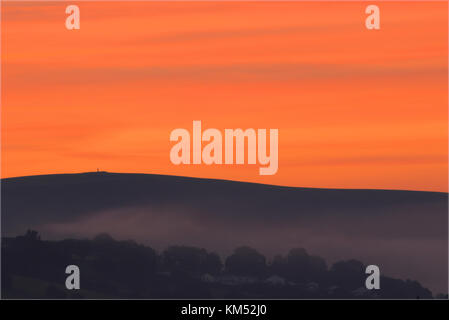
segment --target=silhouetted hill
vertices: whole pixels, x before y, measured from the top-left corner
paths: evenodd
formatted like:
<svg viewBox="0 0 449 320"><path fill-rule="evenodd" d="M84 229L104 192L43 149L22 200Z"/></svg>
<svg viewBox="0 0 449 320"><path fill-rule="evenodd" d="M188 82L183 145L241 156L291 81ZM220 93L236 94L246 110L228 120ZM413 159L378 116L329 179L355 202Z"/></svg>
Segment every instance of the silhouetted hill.
<svg viewBox="0 0 449 320"><path fill-rule="evenodd" d="M368 211L373 215L382 215L381 210L388 207L425 207L427 220L438 217L442 213L436 209L447 208L447 193L385 190L316 189L312 188L296 188L230 181L147 174L124 174L100 172L91 173L47 175L2 179L2 206L6 233L13 230L24 221L41 223L45 218L54 221L70 221L92 212L133 206L164 205L179 205L183 208L194 208L210 210L209 214L218 216L225 212L227 217L267 219L277 221L286 217L301 215L305 213L323 215L341 212L345 214L358 215L363 211ZM429 230L434 234L445 234L445 227L426 229L426 234Z"/></svg>
<svg viewBox="0 0 449 320"><path fill-rule="evenodd" d="M249 244L268 255L284 251L288 248L299 246L312 250L330 261L355 258L367 263L377 263L389 274L403 278L410 277L438 291L444 291L447 285L447 193L382 190L358 190L295 188L229 181L146 174L95 173L47 175L2 179L2 231L7 237L22 234L29 228L38 229L46 238L59 239L69 237L89 237L101 232L107 232L120 239L134 239L159 248L175 243L204 247L226 254L238 245Z"/></svg>

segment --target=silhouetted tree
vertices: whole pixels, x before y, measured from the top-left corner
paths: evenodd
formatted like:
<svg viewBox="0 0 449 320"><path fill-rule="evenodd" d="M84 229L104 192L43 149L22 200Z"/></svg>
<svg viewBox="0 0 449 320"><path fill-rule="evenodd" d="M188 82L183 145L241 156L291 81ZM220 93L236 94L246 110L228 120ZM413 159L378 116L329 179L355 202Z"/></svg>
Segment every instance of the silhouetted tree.
<svg viewBox="0 0 449 320"><path fill-rule="evenodd" d="M110 235L107 233L100 233L94 237L94 241L101 242L110 242L114 241L114 240L111 235Z"/></svg>
<svg viewBox="0 0 449 320"><path fill-rule="evenodd" d="M278 275L284 277L286 277L287 273L287 259L281 255L276 255L271 263L269 267L269 273L273 275Z"/></svg>
<svg viewBox="0 0 449 320"><path fill-rule="evenodd" d="M381 276L381 290L367 291L364 285L367 277L363 263L353 260L336 262L328 272L326 264L322 258L310 255L303 249L292 249L286 257L276 256L268 267L264 256L256 250L248 247L237 248L226 260L225 271L233 275L255 277L254 281L224 277L205 276L205 274L218 275L222 272L222 264L219 256L200 248L180 246L169 247L160 256L151 248L132 241L117 241L105 234L97 236L94 240L81 240L71 239L59 241L42 241L36 231L29 230L25 235L14 238L2 238L2 292L4 297L65 298L91 298L92 294L115 298L214 298L218 297L239 298L393 298L423 299L432 298L432 293L416 281L395 279ZM82 271L82 294L65 290L65 267L70 264L77 264ZM37 283L44 284L45 291L35 287ZM277 274L283 278L271 277L267 280L268 276ZM156 273L156 267L161 271L172 271ZM285 282L285 278L294 284Z"/></svg>
<svg viewBox="0 0 449 320"><path fill-rule="evenodd" d="M349 260L347 261L341 261L337 262L332 266L330 271L333 282L337 285L341 287L349 290L353 290L365 286L366 277L364 264L359 261L355 260Z"/></svg>
<svg viewBox="0 0 449 320"><path fill-rule="evenodd" d="M321 282L325 279L327 270L327 266L325 262L322 258L315 256L311 256L307 253L305 249L301 248L290 249L287 258L286 274L287 278L296 282L308 282L312 281L317 282Z"/></svg>
<svg viewBox="0 0 449 320"><path fill-rule="evenodd" d="M212 275L216 275L220 273L222 270L223 266L220 258L218 254L214 253L208 253L206 257L204 262L203 273L208 273Z"/></svg>
<svg viewBox="0 0 449 320"><path fill-rule="evenodd" d="M221 261L218 255L214 253L208 253L205 249L201 249L193 247L183 246L173 246L166 249L163 253L163 268L170 272L179 273L184 273L190 275L198 276L206 273L215 274L219 273L222 267Z"/></svg>
<svg viewBox="0 0 449 320"><path fill-rule="evenodd" d="M23 237L24 240L31 241L40 241L41 239L41 238L37 231L33 230L27 230L26 234Z"/></svg>
<svg viewBox="0 0 449 320"><path fill-rule="evenodd" d="M225 263L226 271L230 273L235 275L246 276L254 276L259 277L265 275L266 271L266 261L265 257L256 250L249 247L243 246L235 249L233 254L227 258Z"/></svg>
<svg viewBox="0 0 449 320"><path fill-rule="evenodd" d="M382 298L391 299L400 299L398 298L407 299L417 299L415 298L424 299L432 299L432 293L427 289L422 287L418 282L410 280L393 279L388 277L381 277L381 290Z"/></svg>

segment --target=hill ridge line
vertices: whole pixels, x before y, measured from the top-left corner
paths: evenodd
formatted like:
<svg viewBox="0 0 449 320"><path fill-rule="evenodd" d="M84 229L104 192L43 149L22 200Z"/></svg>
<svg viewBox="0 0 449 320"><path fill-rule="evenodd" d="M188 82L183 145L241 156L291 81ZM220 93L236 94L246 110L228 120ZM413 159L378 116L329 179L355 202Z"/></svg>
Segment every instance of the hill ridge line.
<svg viewBox="0 0 449 320"><path fill-rule="evenodd" d="M272 187L281 189L306 190L341 191L357 191L398 192L425 193L444 194L449 196L448 192L439 191L419 190L397 189L358 188L340 188L318 187L301 187L280 185L263 183L246 181L215 178L210 178L186 176L171 175L167 174L147 173L111 172L103 171L92 171L90 172L66 173L45 174L0 178L0 183L5 182L29 179L35 179L41 177L52 177L75 176L89 175L92 176L98 175L99 176L113 175L118 176L136 176L159 177L165 177L175 179L175 178L193 181L216 182L229 183L244 184L258 186Z"/></svg>

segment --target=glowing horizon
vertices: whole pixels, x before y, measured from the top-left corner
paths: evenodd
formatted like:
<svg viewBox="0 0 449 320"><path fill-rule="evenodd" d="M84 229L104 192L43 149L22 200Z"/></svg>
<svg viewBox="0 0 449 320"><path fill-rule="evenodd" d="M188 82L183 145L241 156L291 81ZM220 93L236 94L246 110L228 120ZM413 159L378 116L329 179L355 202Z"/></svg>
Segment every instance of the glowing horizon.
<svg viewBox="0 0 449 320"><path fill-rule="evenodd" d="M44 174L90 172L99 168L107 172L161 174L251 182L285 186L350 189L391 189L448 192L448 116L447 3L382 3L381 31L368 31L364 26L364 3L321 3L287 2L281 3L197 2L79 3L81 14L81 30L67 31L64 26L66 3L7 3L2 4L2 178ZM176 128L191 128L193 119L202 121L205 128L279 128L279 170L273 177L257 175L258 165L206 166L175 166L170 161L170 131Z"/></svg>

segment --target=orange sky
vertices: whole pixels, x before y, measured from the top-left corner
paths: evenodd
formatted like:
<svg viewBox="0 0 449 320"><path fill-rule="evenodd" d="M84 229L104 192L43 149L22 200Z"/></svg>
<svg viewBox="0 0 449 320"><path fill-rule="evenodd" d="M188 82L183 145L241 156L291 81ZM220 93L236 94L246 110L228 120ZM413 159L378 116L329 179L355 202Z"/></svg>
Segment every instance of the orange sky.
<svg viewBox="0 0 449 320"><path fill-rule="evenodd" d="M378 3L381 10L381 31L370 31L365 28L365 3L324 3L296 2L272 3L177 2L173 3L149 2L80 2L81 30L69 31L65 28L65 6L71 3L2 3L2 177L55 173L94 171L98 167L105 171L155 173L218 178L307 187L372 188L448 191L448 112L447 3ZM275 176L258 176L259 165L203 165L175 166L170 161L170 131L176 128L191 129L193 120L201 120L204 128L279 128L279 170Z"/></svg>

